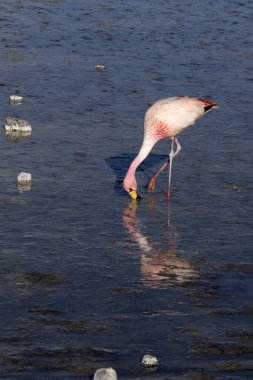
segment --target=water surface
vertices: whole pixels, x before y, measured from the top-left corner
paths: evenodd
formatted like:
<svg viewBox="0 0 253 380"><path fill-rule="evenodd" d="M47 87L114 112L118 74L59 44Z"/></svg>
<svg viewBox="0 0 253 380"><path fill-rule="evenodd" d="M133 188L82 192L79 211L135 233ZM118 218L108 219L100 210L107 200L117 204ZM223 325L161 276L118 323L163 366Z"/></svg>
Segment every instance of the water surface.
<svg viewBox="0 0 253 380"><path fill-rule="evenodd" d="M33 130L29 137L9 136L2 130L0 141L1 160L0 227L1 241L0 294L1 316L0 349L1 379L90 379L97 368L108 366L115 368L120 379L253 379L252 280L252 143L251 139L252 39L251 33L253 9L250 1L237 2L225 0L210 4L197 1L129 1L52 1L13 0L0 2L1 123L8 116L24 118L31 122ZM143 199L138 203L132 202L122 189L121 183L128 166L140 147L143 130L143 115L149 103L161 98L176 95L190 95L217 101L220 106L181 134L179 139L183 149L174 161L172 197L169 207L166 202L167 172L161 176L152 195L145 194L148 181L166 158L169 148L167 140L159 143L137 173L138 187ZM143 355L148 353L157 356L160 364L155 372L145 372L140 365ZM33 178L30 191L17 188L16 177L20 171L31 172ZM24 95L23 104L13 105L8 102L11 94ZM93 69L97 65L105 65L105 70L100 72Z"/></svg>

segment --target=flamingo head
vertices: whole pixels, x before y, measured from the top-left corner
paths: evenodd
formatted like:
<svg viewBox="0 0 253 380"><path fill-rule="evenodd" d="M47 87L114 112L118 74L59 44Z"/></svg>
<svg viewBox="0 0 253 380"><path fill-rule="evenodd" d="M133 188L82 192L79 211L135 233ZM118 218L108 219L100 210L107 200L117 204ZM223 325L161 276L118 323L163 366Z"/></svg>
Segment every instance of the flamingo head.
<svg viewBox="0 0 253 380"><path fill-rule="evenodd" d="M198 100L203 103L204 107L204 111L205 113L212 109L216 108L220 108L219 107L218 103L214 102L199 98Z"/></svg>
<svg viewBox="0 0 253 380"><path fill-rule="evenodd" d="M123 184L124 189L128 192L132 199L138 199L142 198L137 194L137 182L134 174L132 174L128 173L125 178Z"/></svg>

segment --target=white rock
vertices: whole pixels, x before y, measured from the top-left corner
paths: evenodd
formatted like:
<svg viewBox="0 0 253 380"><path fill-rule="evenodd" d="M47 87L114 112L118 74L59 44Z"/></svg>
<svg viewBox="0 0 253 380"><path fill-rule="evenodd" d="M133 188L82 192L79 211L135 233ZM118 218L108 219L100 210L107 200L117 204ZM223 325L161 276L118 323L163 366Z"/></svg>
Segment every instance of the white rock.
<svg viewBox="0 0 253 380"><path fill-rule="evenodd" d="M18 119L13 117L7 117L5 124L5 130L10 132L11 131L27 132L31 132L32 128L28 121L22 119Z"/></svg>
<svg viewBox="0 0 253 380"><path fill-rule="evenodd" d="M96 71L104 71L105 70L105 66L103 65L96 65L95 68Z"/></svg>
<svg viewBox="0 0 253 380"><path fill-rule="evenodd" d="M158 365L159 363L157 358L153 356L149 355L144 355L143 359L142 360L142 365L145 367L153 367Z"/></svg>
<svg viewBox="0 0 253 380"><path fill-rule="evenodd" d="M14 103L18 103L22 102L23 98L22 96L15 95L11 95L10 97L10 101Z"/></svg>
<svg viewBox="0 0 253 380"><path fill-rule="evenodd" d="M32 178L31 174L30 173L22 172L17 176L17 179L18 183L24 183L31 182Z"/></svg>
<svg viewBox="0 0 253 380"><path fill-rule="evenodd" d="M102 369L98 369L95 373L93 380L115 380L119 379L117 377L116 371L112 368L100 368Z"/></svg>

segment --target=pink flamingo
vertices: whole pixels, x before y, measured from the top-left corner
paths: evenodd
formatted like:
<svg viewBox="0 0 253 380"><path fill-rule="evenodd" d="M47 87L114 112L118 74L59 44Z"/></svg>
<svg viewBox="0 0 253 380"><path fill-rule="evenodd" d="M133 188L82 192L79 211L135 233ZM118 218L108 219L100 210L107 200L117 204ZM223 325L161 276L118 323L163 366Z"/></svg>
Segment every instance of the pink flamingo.
<svg viewBox="0 0 253 380"><path fill-rule="evenodd" d="M207 100L182 96L177 97L172 97L156 101L146 112L144 119L144 136L143 143L139 152L135 159L132 162L125 176L123 184L124 188L130 195L134 199L140 198L137 193L137 183L135 175L136 169L140 164L148 155L155 144L161 139L169 137L172 141L171 146L171 150L169 154L169 159L152 178L148 187L148 193L154 189L156 180L159 175L166 167L169 163L169 173L167 197L170 198L172 164L173 158L179 153L182 148L176 136L185 128L195 123L195 121L212 109L218 108L218 104ZM176 150L174 150L174 142L176 145Z"/></svg>

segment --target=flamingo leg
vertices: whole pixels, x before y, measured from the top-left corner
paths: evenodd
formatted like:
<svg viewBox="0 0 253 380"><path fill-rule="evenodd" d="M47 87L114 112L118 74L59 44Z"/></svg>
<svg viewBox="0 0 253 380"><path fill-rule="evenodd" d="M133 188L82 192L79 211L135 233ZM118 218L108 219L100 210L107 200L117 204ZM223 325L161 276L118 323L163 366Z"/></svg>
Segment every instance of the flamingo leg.
<svg viewBox="0 0 253 380"><path fill-rule="evenodd" d="M170 173L169 177L170 179L171 177L172 164L171 163L173 159L180 151L182 149L177 138L176 137L172 137L172 142L171 151L169 155L170 158L167 160L159 170L152 178L149 183L148 188L148 192L150 192L154 189L156 180L157 178L161 173L167 166L170 162L170 169L169 173ZM176 144L176 150L174 153L174 140ZM169 181L169 185L171 181L171 179Z"/></svg>
<svg viewBox="0 0 253 380"><path fill-rule="evenodd" d="M169 161L170 160L166 161L156 174L153 176L149 183L148 188L148 192L150 192L154 189L156 180L157 178L161 173L167 166L169 162Z"/></svg>
<svg viewBox="0 0 253 380"><path fill-rule="evenodd" d="M170 150L169 158L170 156L169 165L169 172L168 187L167 198L171 197L170 196L171 185L172 167L173 158L180 152L182 148L177 138L176 137L172 137L171 152ZM176 150L174 153L174 141L176 144Z"/></svg>

